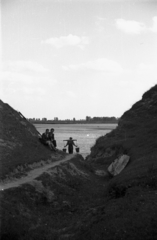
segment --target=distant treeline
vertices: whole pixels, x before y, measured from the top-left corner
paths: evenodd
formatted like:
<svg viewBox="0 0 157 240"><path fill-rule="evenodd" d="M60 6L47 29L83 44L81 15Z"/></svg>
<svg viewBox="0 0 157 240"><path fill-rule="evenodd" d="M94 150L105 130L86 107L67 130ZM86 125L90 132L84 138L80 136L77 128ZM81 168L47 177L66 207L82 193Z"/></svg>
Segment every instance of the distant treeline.
<svg viewBox="0 0 157 240"><path fill-rule="evenodd" d="M92 118L88 117L90 118L86 117L86 122L89 122L87 123L92 122L104 122L102 123L111 122L116 122L117 123L119 119L120 118L112 117L94 117Z"/></svg>

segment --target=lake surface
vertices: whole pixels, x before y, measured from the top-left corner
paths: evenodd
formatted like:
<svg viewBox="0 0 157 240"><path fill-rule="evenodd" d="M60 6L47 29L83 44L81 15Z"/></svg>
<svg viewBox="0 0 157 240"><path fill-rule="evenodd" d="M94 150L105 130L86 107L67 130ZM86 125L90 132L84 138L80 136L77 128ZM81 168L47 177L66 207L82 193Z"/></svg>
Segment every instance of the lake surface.
<svg viewBox="0 0 157 240"><path fill-rule="evenodd" d="M47 128L49 129L54 128L55 130L55 138L57 142L57 148L61 150L63 149L66 142L62 141L70 138L68 137L72 137L73 139L77 139L76 146L77 144L80 149L80 155L81 153L83 157L86 157L90 152L90 148L94 145L97 138L106 134L117 127L117 124L34 124L34 125L38 131L42 134Z"/></svg>

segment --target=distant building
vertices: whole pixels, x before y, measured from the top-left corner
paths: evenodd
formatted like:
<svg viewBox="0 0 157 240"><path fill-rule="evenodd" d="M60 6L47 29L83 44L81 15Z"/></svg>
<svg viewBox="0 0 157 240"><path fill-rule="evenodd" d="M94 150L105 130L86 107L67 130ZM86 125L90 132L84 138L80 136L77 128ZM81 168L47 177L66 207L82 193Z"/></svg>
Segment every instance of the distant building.
<svg viewBox="0 0 157 240"><path fill-rule="evenodd" d="M59 120L57 116L56 118L55 116L54 121L58 121Z"/></svg>
<svg viewBox="0 0 157 240"><path fill-rule="evenodd" d="M42 121L47 121L47 118L42 118Z"/></svg>
<svg viewBox="0 0 157 240"><path fill-rule="evenodd" d="M90 116L86 116L86 121L90 121L91 119L91 117Z"/></svg>

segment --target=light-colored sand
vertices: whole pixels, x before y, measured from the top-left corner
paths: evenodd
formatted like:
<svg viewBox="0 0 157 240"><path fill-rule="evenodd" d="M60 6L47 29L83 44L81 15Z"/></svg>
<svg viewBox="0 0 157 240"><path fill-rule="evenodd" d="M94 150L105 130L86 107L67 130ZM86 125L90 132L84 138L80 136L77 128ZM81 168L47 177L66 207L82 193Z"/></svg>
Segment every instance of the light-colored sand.
<svg viewBox="0 0 157 240"><path fill-rule="evenodd" d="M74 156L72 153L71 155L67 155L64 159L59 160L55 162L53 162L49 164L47 164L39 168L35 169L32 170L27 173L27 176L22 177L19 179L15 179L5 182L6 181L0 182L0 191L2 191L6 189L17 187L18 187L23 184L31 181L39 176L43 173L47 171L47 170L60 164L61 163L65 162L73 158Z"/></svg>

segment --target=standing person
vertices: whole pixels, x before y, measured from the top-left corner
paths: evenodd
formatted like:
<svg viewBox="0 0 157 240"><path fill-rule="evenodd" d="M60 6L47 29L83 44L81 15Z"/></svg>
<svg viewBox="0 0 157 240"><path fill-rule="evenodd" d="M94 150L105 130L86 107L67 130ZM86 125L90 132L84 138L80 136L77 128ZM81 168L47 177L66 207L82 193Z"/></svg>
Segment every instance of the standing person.
<svg viewBox="0 0 157 240"><path fill-rule="evenodd" d="M54 135L54 129L52 127L49 133L49 139L53 144L55 148L57 146L56 141Z"/></svg>
<svg viewBox="0 0 157 240"><path fill-rule="evenodd" d="M77 147L77 145L75 145L74 140L73 141L72 137L70 137L69 140L68 139L66 146L65 144L65 148L67 145L68 147L69 154L73 154L73 146L76 146Z"/></svg>
<svg viewBox="0 0 157 240"><path fill-rule="evenodd" d="M53 144L50 140L49 135L49 129L46 129L44 133L42 135L42 142L44 145L48 145L50 149L55 151L55 148Z"/></svg>

